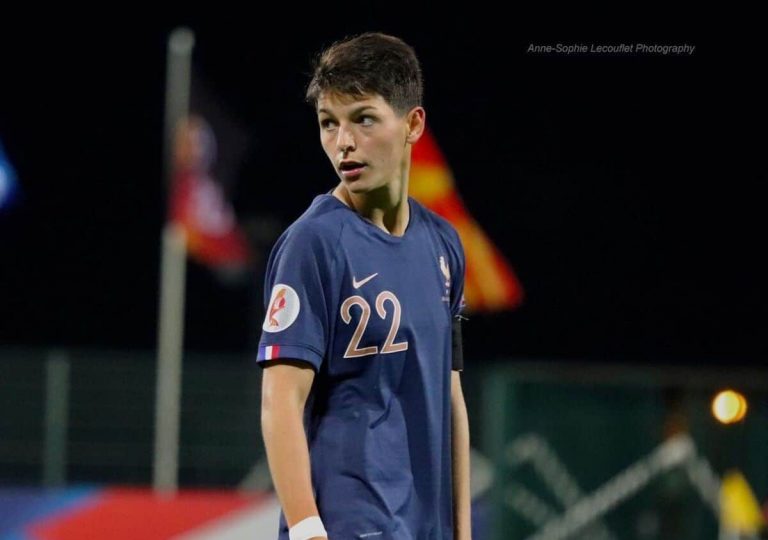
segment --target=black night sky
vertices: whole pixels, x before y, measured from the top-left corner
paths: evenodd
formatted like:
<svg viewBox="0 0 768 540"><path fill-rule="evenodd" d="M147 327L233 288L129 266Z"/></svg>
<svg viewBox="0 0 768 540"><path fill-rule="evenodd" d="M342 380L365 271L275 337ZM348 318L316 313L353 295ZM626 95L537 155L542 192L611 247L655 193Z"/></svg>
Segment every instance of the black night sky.
<svg viewBox="0 0 768 540"><path fill-rule="evenodd" d="M315 195L331 189L336 179L319 145L314 114L302 99L311 54L336 39L369 29L395 33L414 46L423 64L427 120L449 161L465 204L513 265L527 293L524 305L513 313L471 316L465 327L465 354L478 360L499 356L617 361L753 364L765 362L765 214L758 186L765 181L765 84L759 81L760 48L701 39L682 30L656 34L616 30L610 38L587 31L536 30L521 21L511 26L459 13L436 19L370 8L353 18L341 16L255 19L233 16L68 24L6 21L0 89L0 138L19 179L23 198L0 214L0 346L152 349L156 342L160 232L164 216L162 145L166 38L173 27L185 23L196 32L195 71L241 132L246 151L227 181L239 218L262 231L269 222L279 231L299 215ZM224 285L206 267L188 264L185 344L191 350L247 352L253 347L261 321L261 267L244 284ZM636 43L695 44L694 55L527 54L528 44ZM253 241L268 249L270 238Z"/></svg>

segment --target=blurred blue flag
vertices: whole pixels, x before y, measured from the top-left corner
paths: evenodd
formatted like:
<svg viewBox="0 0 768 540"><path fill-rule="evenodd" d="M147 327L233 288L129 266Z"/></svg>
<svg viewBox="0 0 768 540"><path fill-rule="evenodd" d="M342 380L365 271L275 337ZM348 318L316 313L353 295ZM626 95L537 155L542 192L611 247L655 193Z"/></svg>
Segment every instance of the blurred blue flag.
<svg viewBox="0 0 768 540"><path fill-rule="evenodd" d="M0 143L0 211L12 204L17 194L17 181L15 171L6 157L1 141Z"/></svg>

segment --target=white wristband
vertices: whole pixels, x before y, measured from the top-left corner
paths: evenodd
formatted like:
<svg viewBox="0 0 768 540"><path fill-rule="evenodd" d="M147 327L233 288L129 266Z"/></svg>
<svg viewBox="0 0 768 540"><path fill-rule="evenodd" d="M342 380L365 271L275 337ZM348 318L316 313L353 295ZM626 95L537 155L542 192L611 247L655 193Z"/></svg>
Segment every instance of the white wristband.
<svg viewBox="0 0 768 540"><path fill-rule="evenodd" d="M289 529L289 540L308 540L315 537L322 537L327 538L327 532L320 517L316 516L312 516L305 519L296 524Z"/></svg>

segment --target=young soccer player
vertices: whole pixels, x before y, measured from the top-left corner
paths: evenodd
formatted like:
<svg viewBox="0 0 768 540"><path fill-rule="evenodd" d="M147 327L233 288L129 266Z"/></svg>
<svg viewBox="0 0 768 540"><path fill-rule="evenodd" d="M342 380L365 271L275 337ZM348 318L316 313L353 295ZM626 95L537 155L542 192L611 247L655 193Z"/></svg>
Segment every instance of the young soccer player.
<svg viewBox="0 0 768 540"><path fill-rule="evenodd" d="M468 540L470 536L469 427L459 374L463 366L459 323L463 304L464 256L459 237L449 223L407 196L412 147L425 130L421 70L413 49L398 38L380 33L368 33L335 43L318 56L306 97L317 113L321 144L340 181L332 191L317 196L305 213L282 234L269 257L266 279L266 314L257 358L263 372L262 428L270 469L282 508L279 539Z"/></svg>

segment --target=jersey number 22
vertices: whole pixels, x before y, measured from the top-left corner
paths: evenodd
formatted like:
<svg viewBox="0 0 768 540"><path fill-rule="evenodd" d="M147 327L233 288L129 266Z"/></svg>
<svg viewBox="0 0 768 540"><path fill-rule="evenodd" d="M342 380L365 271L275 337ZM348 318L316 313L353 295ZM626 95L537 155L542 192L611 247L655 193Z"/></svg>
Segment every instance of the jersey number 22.
<svg viewBox="0 0 768 540"><path fill-rule="evenodd" d="M396 296L390 291L382 291L376 298L375 306L378 316L385 320L387 315L384 305L386 301L390 301L394 308L392 323L386 339L380 351L377 346L357 348L369 322L371 311L371 306L363 297L356 295L347 298L341 305L341 316L346 325L351 323L351 306L358 305L361 309L361 315L354 333L347 347L344 358L360 357L369 355L393 353L408 350L408 341L393 343L400 325L401 315L401 305Z"/></svg>

